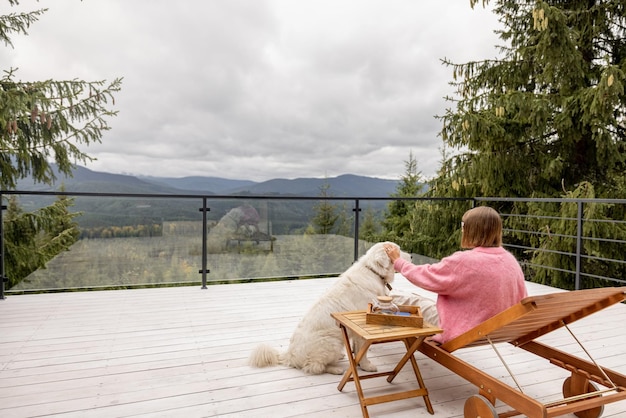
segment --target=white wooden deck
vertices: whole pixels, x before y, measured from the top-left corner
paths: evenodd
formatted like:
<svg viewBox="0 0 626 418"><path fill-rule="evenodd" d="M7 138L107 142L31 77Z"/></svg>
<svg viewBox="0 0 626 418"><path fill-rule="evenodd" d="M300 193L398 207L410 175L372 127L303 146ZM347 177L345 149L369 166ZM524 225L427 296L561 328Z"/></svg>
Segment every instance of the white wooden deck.
<svg viewBox="0 0 626 418"><path fill-rule="evenodd" d="M360 417L361 413L353 383L348 383L342 392L337 391L338 375L307 376L297 370L281 367L258 369L247 367L247 357L252 347L261 342L268 342L278 347L285 347L296 324L308 308L335 279L308 280L211 286L205 290L193 287L14 296L0 301L0 417L202 417ZM620 304L597 313L572 325L574 332L599 363L626 375L626 305ZM462 417L465 398L478 392L475 387L418 353L417 357L437 417ZM557 399L566 374L543 359L505 345L501 348L525 392L544 400ZM421 397L368 407L372 417L429 417ZM462 357L505 379L510 379L490 348L464 350ZM384 378L363 381L368 396L395 387L413 386L411 369L405 368L391 386ZM403 346L392 344L373 346L370 358L382 369L395 363L403 352ZM570 336L560 330L543 338L550 344L580 355ZM604 417L626 417L626 401L605 406ZM530 294L550 293L556 289L528 283ZM394 288L418 290L398 276Z"/></svg>

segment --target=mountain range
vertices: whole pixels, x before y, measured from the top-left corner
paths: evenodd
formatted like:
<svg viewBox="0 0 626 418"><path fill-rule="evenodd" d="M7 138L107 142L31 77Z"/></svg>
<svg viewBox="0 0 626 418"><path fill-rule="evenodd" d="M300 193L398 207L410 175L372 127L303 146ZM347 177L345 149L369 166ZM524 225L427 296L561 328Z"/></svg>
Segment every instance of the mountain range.
<svg viewBox="0 0 626 418"><path fill-rule="evenodd" d="M68 192L125 193L168 194L238 195L251 195L258 196L277 195L300 196L319 196L323 187L328 187L326 192L328 196L343 197L387 197L397 191L399 180L392 180L346 174L335 177L321 178L274 179L262 182L256 182L248 180L237 180L215 177L194 176L177 178L167 177L139 176L94 171L78 165L73 171L73 176L68 177L56 172L57 179L53 185L37 184L31 179L19 180L16 190L33 191L56 191L62 187Z"/></svg>

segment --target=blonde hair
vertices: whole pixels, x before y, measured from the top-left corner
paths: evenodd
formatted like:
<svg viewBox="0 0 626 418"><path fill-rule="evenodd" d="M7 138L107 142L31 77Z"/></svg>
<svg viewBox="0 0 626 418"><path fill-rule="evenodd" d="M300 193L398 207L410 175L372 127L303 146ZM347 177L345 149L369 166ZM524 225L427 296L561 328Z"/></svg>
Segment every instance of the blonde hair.
<svg viewBox="0 0 626 418"><path fill-rule="evenodd" d="M462 220L463 224L462 231L461 247L467 249L478 247L498 247L502 245L502 221L498 212L492 208L485 206L481 206L469 210L463 215Z"/></svg>

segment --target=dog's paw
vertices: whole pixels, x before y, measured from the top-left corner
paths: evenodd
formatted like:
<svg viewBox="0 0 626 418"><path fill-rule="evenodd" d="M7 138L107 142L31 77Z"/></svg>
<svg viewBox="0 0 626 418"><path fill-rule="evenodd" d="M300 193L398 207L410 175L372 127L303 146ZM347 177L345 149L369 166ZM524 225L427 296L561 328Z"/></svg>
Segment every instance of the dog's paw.
<svg viewBox="0 0 626 418"><path fill-rule="evenodd" d="M339 375L340 375L344 374L345 370L343 367L339 366L331 365L327 365L325 371L330 374Z"/></svg>
<svg viewBox="0 0 626 418"><path fill-rule="evenodd" d="M359 367L363 370L369 372L375 372L378 370L377 368L371 361L367 360L363 360L359 363Z"/></svg>

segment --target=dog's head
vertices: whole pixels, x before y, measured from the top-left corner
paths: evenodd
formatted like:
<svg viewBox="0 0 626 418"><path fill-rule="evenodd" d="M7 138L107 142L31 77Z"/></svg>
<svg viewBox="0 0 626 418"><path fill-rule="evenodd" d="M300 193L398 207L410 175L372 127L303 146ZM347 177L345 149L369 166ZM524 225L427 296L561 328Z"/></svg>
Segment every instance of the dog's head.
<svg viewBox="0 0 626 418"><path fill-rule="evenodd" d="M408 261L412 260L410 254L402 251L396 243L386 241L388 242L380 242L375 244L367 251L365 259L369 267L382 277L384 277L386 282L390 283L393 281L395 273L393 268L393 264L385 251L384 246L387 245L391 245L397 247L400 252L400 257Z"/></svg>

